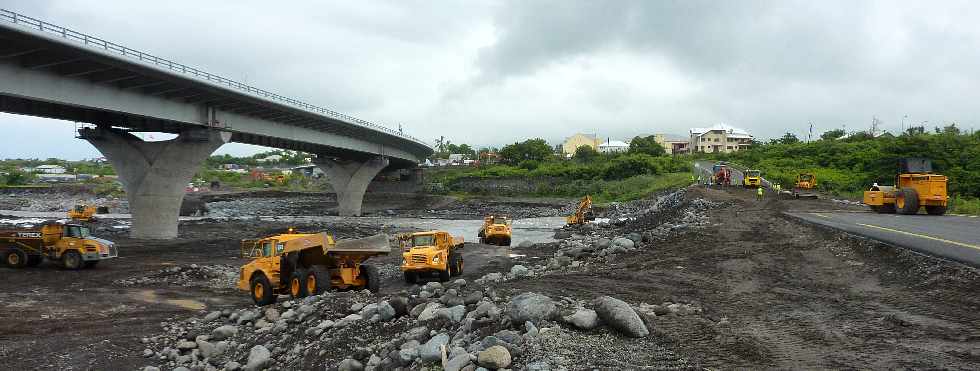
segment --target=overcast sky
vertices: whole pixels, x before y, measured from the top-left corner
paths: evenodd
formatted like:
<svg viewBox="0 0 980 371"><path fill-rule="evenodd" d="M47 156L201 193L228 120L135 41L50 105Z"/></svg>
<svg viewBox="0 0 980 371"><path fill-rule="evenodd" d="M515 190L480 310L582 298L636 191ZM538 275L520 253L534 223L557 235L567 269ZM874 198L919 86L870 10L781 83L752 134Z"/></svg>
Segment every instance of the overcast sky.
<svg viewBox="0 0 980 371"><path fill-rule="evenodd" d="M822 1L402 1L319 1L297 2L249 1L0 1L0 8L16 11L289 96L396 128L400 122L406 132L431 142L442 134L453 142L495 146L538 136L554 144L576 132L596 132L603 138L623 139L640 134L665 133L686 136L688 129L725 122L767 139L789 131L803 137L812 120L816 133L836 128L866 129L876 115L890 131L900 131L901 122L929 122L928 127L954 121L964 128L977 128L980 75L980 2ZM0 157L98 157L93 146L74 138L74 123L0 114ZM218 153L250 154L260 147L225 145Z"/></svg>

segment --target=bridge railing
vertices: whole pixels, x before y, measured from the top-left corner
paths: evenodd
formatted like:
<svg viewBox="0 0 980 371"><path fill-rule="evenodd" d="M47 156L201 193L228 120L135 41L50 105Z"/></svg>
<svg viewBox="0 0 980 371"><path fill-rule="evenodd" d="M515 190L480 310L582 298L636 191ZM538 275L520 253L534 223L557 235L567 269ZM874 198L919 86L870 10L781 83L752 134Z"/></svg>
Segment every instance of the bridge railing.
<svg viewBox="0 0 980 371"><path fill-rule="evenodd" d="M175 72L232 88L260 97L290 105L311 112L342 120L348 123L384 132L413 141L426 146L431 147L427 142L393 129L345 114L277 94L245 84L189 66L140 51L99 38L4 9L0 9L0 19L20 26L33 29L57 36L71 41L80 43L90 48L100 49Z"/></svg>

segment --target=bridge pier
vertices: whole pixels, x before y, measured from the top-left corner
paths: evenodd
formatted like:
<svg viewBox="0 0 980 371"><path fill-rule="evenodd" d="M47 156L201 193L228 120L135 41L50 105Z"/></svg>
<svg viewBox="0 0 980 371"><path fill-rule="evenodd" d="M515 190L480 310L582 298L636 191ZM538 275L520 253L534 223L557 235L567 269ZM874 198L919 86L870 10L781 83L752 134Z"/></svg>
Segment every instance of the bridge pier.
<svg viewBox="0 0 980 371"><path fill-rule="evenodd" d="M378 157L366 161L348 160L339 160L318 157L314 162L324 173L336 194L339 205L337 213L341 216L360 216L363 198L368 186L377 174L390 164L386 157Z"/></svg>
<svg viewBox="0 0 980 371"><path fill-rule="evenodd" d="M100 151L112 165L125 189L132 218L130 237L141 239L169 239L177 237L179 210L185 194L185 188L199 169L204 160L223 144L230 140L232 133L206 129L193 129L182 132L177 138L165 141L147 142L125 131L100 127L79 129L79 137L88 141Z"/></svg>

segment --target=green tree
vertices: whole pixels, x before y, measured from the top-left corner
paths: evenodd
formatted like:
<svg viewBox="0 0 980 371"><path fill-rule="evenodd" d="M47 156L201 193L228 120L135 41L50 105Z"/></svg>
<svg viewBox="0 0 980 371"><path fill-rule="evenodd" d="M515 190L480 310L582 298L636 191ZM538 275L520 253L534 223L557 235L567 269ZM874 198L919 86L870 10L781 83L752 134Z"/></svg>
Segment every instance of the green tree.
<svg viewBox="0 0 980 371"><path fill-rule="evenodd" d="M592 147L588 145L583 145L576 148L573 158L577 161L587 163L592 161L599 157L599 153Z"/></svg>
<svg viewBox="0 0 980 371"><path fill-rule="evenodd" d="M603 178L607 180L615 180L624 179L638 175L643 175L647 174L654 175L663 172L655 157L644 154L629 154L624 156L620 156L613 159L604 170L603 174Z"/></svg>
<svg viewBox="0 0 980 371"><path fill-rule="evenodd" d="M544 139L536 138L504 146L500 151L500 155L506 162L515 164L525 160L531 160L542 161L548 159L552 154L552 149Z"/></svg>
<svg viewBox="0 0 980 371"><path fill-rule="evenodd" d="M778 143L783 144L791 144L800 143L800 142L799 138L795 135L791 133L787 132L782 137L777 140Z"/></svg>
<svg viewBox="0 0 980 371"><path fill-rule="evenodd" d="M820 135L821 140L825 140L829 141L832 140L836 140L846 135L846 132L842 129L837 129L833 130L827 131L823 133Z"/></svg>
<svg viewBox="0 0 980 371"><path fill-rule="evenodd" d="M660 156L666 154L665 148L655 141L655 136L651 135L646 137L636 136L631 140L628 151L629 153L644 154L652 156Z"/></svg>

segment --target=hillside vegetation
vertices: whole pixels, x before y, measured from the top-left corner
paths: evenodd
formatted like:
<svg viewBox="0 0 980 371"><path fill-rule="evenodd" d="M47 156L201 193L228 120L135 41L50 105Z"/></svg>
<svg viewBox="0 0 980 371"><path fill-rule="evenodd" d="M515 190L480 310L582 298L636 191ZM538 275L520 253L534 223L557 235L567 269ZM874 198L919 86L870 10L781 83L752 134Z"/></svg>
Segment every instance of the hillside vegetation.
<svg viewBox="0 0 980 371"><path fill-rule="evenodd" d="M977 209L980 196L980 132L970 134L964 133L954 126L948 126L930 133L920 128L914 128L899 136L885 135L875 138L862 134L843 139L826 138L808 143L798 142L786 137L736 153L716 156L715 158L762 170L765 178L785 185L793 184L796 174L803 170L817 174L818 189L835 194L857 197L874 182L884 185L894 184L894 178L898 171L898 159L906 157L924 157L932 160L934 172L950 177L948 186L956 212L980 213Z"/></svg>

